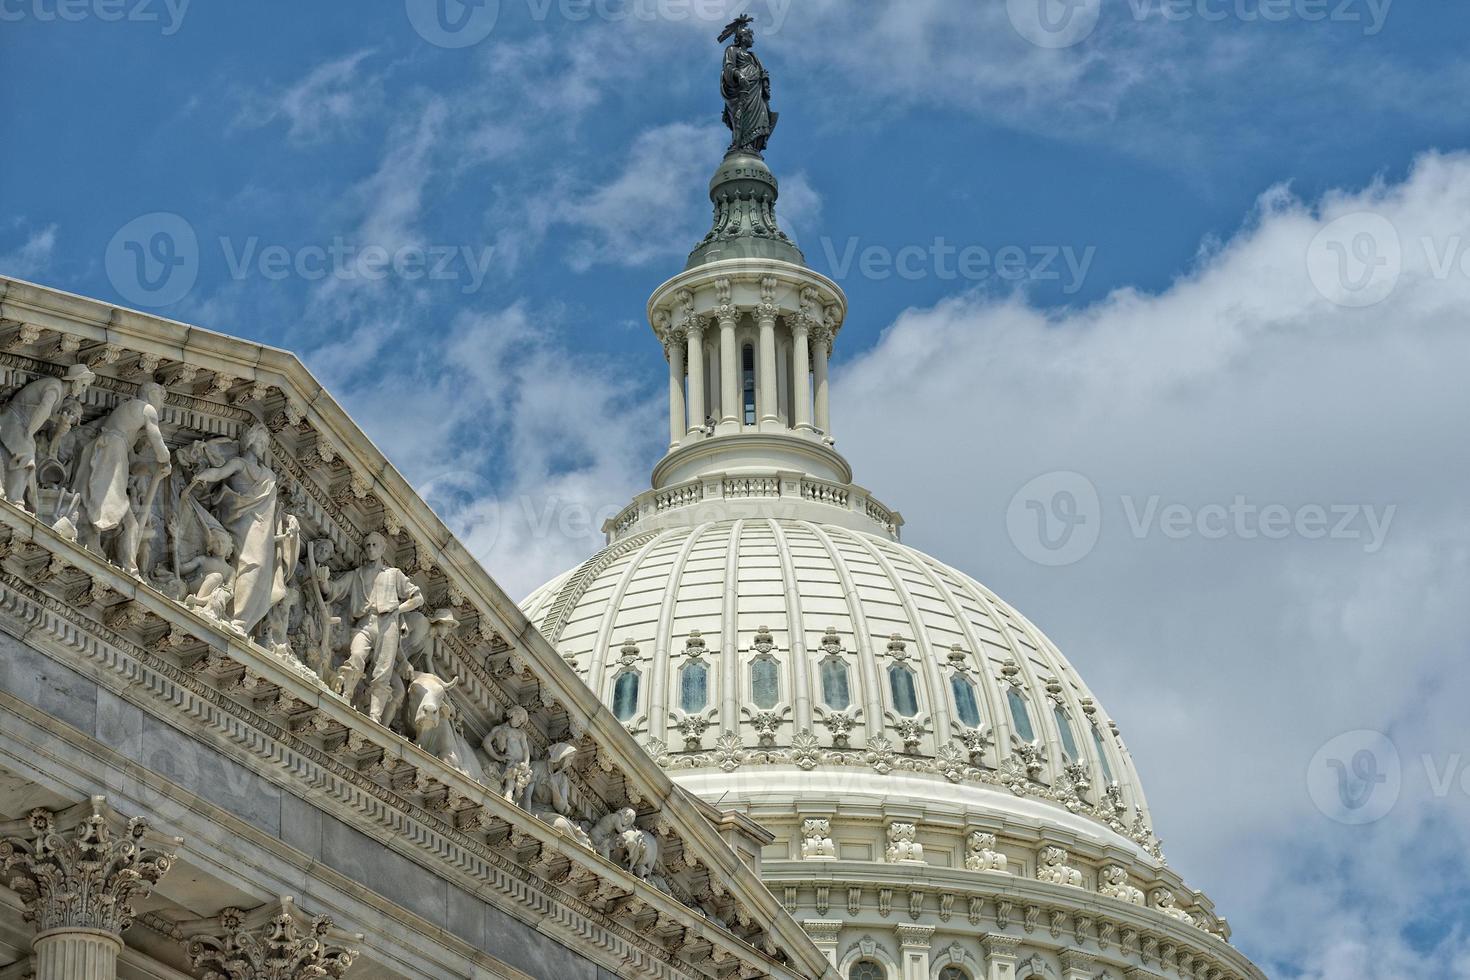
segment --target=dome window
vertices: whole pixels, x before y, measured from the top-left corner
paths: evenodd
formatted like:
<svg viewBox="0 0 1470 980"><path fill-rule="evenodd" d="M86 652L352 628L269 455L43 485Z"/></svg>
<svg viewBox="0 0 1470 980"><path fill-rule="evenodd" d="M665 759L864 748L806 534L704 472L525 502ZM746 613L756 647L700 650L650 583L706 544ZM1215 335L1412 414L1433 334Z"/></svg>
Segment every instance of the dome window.
<svg viewBox="0 0 1470 980"><path fill-rule="evenodd" d="M886 980L886 974L882 965L870 959L865 959L853 964L848 973L848 980Z"/></svg>
<svg viewBox="0 0 1470 980"><path fill-rule="evenodd" d="M914 717L918 712L917 696L913 673L907 668L897 663L889 667L890 686L895 712L906 717Z"/></svg>
<svg viewBox="0 0 1470 980"><path fill-rule="evenodd" d="M1035 741L1036 737L1025 699L1020 690L1013 686L1007 690L1007 699L1014 724L1018 735L1025 743Z"/></svg>
<svg viewBox="0 0 1470 980"><path fill-rule="evenodd" d="M1058 703L1053 709L1061 740L1064 754L1068 761L1077 761L1080 756L1071 725L1066 710Z"/></svg>
<svg viewBox="0 0 1470 980"><path fill-rule="evenodd" d="M769 657L760 657L751 662L750 671L752 700L756 707L763 709L773 709L779 701L780 667L776 660Z"/></svg>
<svg viewBox="0 0 1470 980"><path fill-rule="evenodd" d="M963 724L970 728L978 728L982 722L974 686L963 674L957 672L951 675L950 681L956 712Z"/></svg>
<svg viewBox="0 0 1470 980"><path fill-rule="evenodd" d="M823 661L819 668L823 699L827 706L839 712L849 708L851 701L850 695L848 665L840 658L833 657Z"/></svg>
<svg viewBox="0 0 1470 980"><path fill-rule="evenodd" d="M1093 739L1101 765L1105 781L1111 785L1115 780L1102 734L1095 722L1091 727Z"/></svg>
<svg viewBox="0 0 1470 980"><path fill-rule="evenodd" d="M687 714L695 714L704 710L708 703L708 666L701 662L694 661L684 665L680 672L680 707Z"/></svg>
<svg viewBox="0 0 1470 980"><path fill-rule="evenodd" d="M626 671L618 676L615 682L613 696L613 712L618 721L626 723L631 720L637 712L641 676L635 671Z"/></svg>

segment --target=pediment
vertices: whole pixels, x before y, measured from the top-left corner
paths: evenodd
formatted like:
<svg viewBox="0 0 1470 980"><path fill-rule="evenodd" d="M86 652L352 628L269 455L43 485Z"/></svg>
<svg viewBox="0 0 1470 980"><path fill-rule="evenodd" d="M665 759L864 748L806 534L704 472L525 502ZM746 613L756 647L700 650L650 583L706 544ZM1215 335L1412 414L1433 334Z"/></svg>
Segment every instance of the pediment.
<svg viewBox="0 0 1470 980"><path fill-rule="evenodd" d="M51 616L58 643L72 630L123 651L198 699L206 692L270 719L278 731L346 764L417 815L508 857L536 880L656 938L673 956L691 958L700 973L752 976L819 976L827 963L722 835L733 835L757 851L762 835L678 790L292 353L14 280L0 279L0 431L14 395L39 378L64 379L69 366L85 364L93 378L47 403L36 453L38 476L20 504L0 503L0 570L34 616ZM402 709L373 720L373 664L385 653L368 620L397 629L417 673L455 682L446 694L463 735L451 744L418 738ZM157 429L169 452L167 474L132 420L115 418L151 382L164 387ZM523 711L531 767L522 774L475 749ZM362 675L350 701L333 689L356 641L366 647ZM410 612L362 614L389 580ZM120 504L132 515L104 529L96 516ZM57 426L62 398L74 395L80 417ZM491 742L517 756L516 735L503 731ZM229 580L229 595L210 585L210 575ZM547 766L561 776L554 801ZM380 564L370 561L376 540L384 543ZM129 540L127 520L142 533Z"/></svg>

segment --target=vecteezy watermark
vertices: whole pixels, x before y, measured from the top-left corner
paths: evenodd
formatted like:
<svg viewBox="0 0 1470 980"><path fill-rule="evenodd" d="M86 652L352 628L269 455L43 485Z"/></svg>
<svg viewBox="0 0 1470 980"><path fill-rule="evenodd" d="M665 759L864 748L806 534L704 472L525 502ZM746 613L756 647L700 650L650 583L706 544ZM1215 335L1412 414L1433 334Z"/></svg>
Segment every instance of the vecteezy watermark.
<svg viewBox="0 0 1470 980"><path fill-rule="evenodd" d="M295 278L312 283L327 280L376 282L391 279L409 283L422 281L460 283L461 292L467 295L479 291L493 263L494 246L408 244L389 248L383 245L354 243L338 236L325 245L315 244L293 247L264 243L256 236L236 240L221 236L219 244L231 278L240 281L255 275L270 282Z"/></svg>
<svg viewBox="0 0 1470 980"><path fill-rule="evenodd" d="M1012 543L1024 557L1042 566L1057 567L1075 564L1093 550L1101 532L1101 501L1094 484L1079 472L1057 471L1038 476L1019 489L1012 497L1006 513L1007 530Z"/></svg>
<svg viewBox="0 0 1470 980"><path fill-rule="evenodd" d="M1248 24L1297 22L1363 25L1363 36L1376 36L1383 31L1393 0L1129 0L1134 19L1141 22L1155 15L1173 23L1195 20L1211 23L1234 21Z"/></svg>
<svg viewBox="0 0 1470 980"><path fill-rule="evenodd" d="M1096 29L1101 13L1101 0L1007 0L1007 15L1015 31L1023 38L1039 48L1060 49L1074 46L1087 39Z"/></svg>
<svg viewBox="0 0 1470 980"><path fill-rule="evenodd" d="M119 229L108 244L105 254L105 269L114 287L130 304L146 307L164 307L172 305L186 296L196 283L199 271L199 248L197 236L191 224L179 215L167 212L155 212L135 218Z"/></svg>
<svg viewBox="0 0 1470 980"><path fill-rule="evenodd" d="M1404 237L1389 218L1371 211L1358 211L1338 218L1325 225L1312 239L1305 254L1308 276L1319 293L1337 305L1352 308L1364 308L1380 304L1391 296L1403 280L1406 269L1412 268L1415 281L1444 282L1456 277L1470 281L1470 241L1463 235Z"/></svg>
<svg viewBox="0 0 1470 980"><path fill-rule="evenodd" d="M15 23L27 21L42 23L78 23L90 20L111 23L127 22L160 25L162 36L172 36L179 31L192 0L0 0L0 23Z"/></svg>
<svg viewBox="0 0 1470 980"><path fill-rule="evenodd" d="M1382 549L1398 507L1356 503L1325 504L1309 503L1292 507L1278 503L1257 504L1244 495L1235 495L1229 503L1216 502L1196 505L1164 501L1159 494L1142 497L1126 494L1116 498L1127 530L1135 541L1158 536L1170 541L1235 539L1245 541L1299 539L1361 542L1365 554L1375 554ZM1051 568L1074 564L1092 552L1100 537L1104 516L1103 500L1090 480L1074 471L1057 471L1033 478L1014 494L1006 511L1007 534L1023 557Z"/></svg>
<svg viewBox="0 0 1470 980"><path fill-rule="evenodd" d="M1275 24L1288 22L1344 24L1362 27L1363 36L1374 37L1383 31L1393 0L1128 0L1129 14L1139 24L1154 18L1175 24L1190 21L1212 23ZM1007 14L1014 29L1025 40L1040 48L1061 49L1080 44L1092 35L1098 26L1102 4L1101 0L1007 0Z"/></svg>
<svg viewBox="0 0 1470 980"><path fill-rule="evenodd" d="M554 18L571 22L598 20L617 23L627 21L680 23L694 21L720 25L741 14L755 15L765 34L780 32L794 0L742 0L732 5L726 0L505 0L505 4L524 4L526 16L533 22L542 23ZM503 13L502 0L405 0L406 14L416 32L429 43L448 49L466 48L484 41L495 29Z"/></svg>
<svg viewBox="0 0 1470 980"><path fill-rule="evenodd" d="M1379 822L1392 811L1412 783L1411 795L1442 801L1456 791L1470 798L1470 760L1462 753L1437 754L1425 753L1418 756L1418 767L1407 763L1392 738L1371 728L1346 732L1329 740L1313 755L1306 772L1307 793L1319 811L1330 820L1353 827ZM1422 788L1417 782L1420 769L1424 775Z"/></svg>
<svg viewBox="0 0 1470 980"><path fill-rule="evenodd" d="M992 279L1015 282L1059 282L1063 292L1071 296L1083 287L1097 252L1097 246L1047 245L1007 245L992 249L977 245L959 246L939 236L925 245L912 244L894 248L878 244L864 246L855 235L839 245L830 238L821 238L821 246L830 271L836 280L843 280L854 274L868 280L885 281L895 277L909 281L928 279L981 282Z"/></svg>
<svg viewBox="0 0 1470 980"><path fill-rule="evenodd" d="M1402 762L1396 746L1385 734L1371 730L1357 730L1337 736L1319 748L1308 765L1306 779L1308 794L1314 804L1323 815L1340 824L1358 826L1376 822L1386 816L1398 802L1402 786Z"/></svg>
<svg viewBox="0 0 1470 980"><path fill-rule="evenodd" d="M1364 211L1345 215L1330 222L1315 235L1307 250L1307 270L1312 283L1321 295L1340 306L1358 308L1373 306L1386 300L1397 286L1403 270L1403 247L1398 231L1388 219L1375 213Z"/></svg>
<svg viewBox="0 0 1470 980"><path fill-rule="evenodd" d="M469 295L481 289L493 263L494 248L486 245L383 245L355 242L338 235L326 243L290 246L263 242L257 235L238 238L222 236L216 242L229 277L238 281L256 277L273 282L295 279L311 283L328 280L378 282L382 281L459 283L461 293ZM180 302L194 287L198 279L203 251L194 227L179 214L155 211L130 221L113 236L105 252L105 268L114 288L132 305L159 309Z"/></svg>

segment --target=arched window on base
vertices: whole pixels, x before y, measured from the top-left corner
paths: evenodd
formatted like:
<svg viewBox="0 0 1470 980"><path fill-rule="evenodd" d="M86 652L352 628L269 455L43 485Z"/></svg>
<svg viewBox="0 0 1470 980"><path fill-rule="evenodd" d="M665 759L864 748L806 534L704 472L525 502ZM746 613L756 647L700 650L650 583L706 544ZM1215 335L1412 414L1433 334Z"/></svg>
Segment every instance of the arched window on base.
<svg viewBox="0 0 1470 980"><path fill-rule="evenodd" d="M1068 715L1064 707L1058 704L1054 706L1054 717L1058 728L1064 755L1067 762L1075 762L1079 760L1080 756Z"/></svg>
<svg viewBox="0 0 1470 980"><path fill-rule="evenodd" d="M974 684L961 673L957 672L951 675L950 682L956 713L961 723L970 728L977 728L982 724Z"/></svg>
<svg viewBox="0 0 1470 980"><path fill-rule="evenodd" d="M613 702L613 712L618 721L625 723L633 719L637 712L640 682L641 678L638 672L630 670L619 675L614 683Z"/></svg>
<svg viewBox="0 0 1470 980"><path fill-rule="evenodd" d="M913 717L918 714L918 706L915 681L913 672L901 664L895 664L889 667L890 688L895 712L905 717Z"/></svg>
<svg viewBox="0 0 1470 980"><path fill-rule="evenodd" d="M1025 742L1034 742L1036 737L1025 698L1018 688L1012 686L1007 689L1007 698L1014 725L1018 736Z"/></svg>
<svg viewBox="0 0 1470 980"><path fill-rule="evenodd" d="M703 711L708 706L708 666L700 661L691 661L680 668L680 708L687 714L695 714Z"/></svg>

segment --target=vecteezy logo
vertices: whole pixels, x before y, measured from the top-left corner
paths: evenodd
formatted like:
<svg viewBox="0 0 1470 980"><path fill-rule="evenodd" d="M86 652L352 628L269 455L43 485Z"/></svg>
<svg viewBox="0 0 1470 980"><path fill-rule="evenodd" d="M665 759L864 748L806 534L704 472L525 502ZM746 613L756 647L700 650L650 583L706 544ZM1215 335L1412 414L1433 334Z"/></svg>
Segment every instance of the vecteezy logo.
<svg viewBox="0 0 1470 980"><path fill-rule="evenodd" d="M1401 760L1396 747L1386 735L1373 730L1358 730L1337 736L1322 746L1312 758L1307 774L1308 793L1318 810L1333 821L1347 825L1362 825L1376 822L1388 814L1396 804L1401 790Z"/></svg>
<svg viewBox="0 0 1470 980"><path fill-rule="evenodd" d="M111 239L105 254L105 267L113 287L131 304L153 308L166 307L178 302L193 288L199 273L199 252L197 236L192 226L181 216L167 212L155 212L138 217L121 228Z"/></svg>
<svg viewBox="0 0 1470 980"><path fill-rule="evenodd" d="M1074 564L1089 554L1096 544L1101 530L1101 506L1096 488L1087 478L1076 472L1059 471L1044 474L1030 481L1014 494L1006 511L1007 530L1013 544L1023 556L1041 565L1055 567Z"/></svg>
<svg viewBox="0 0 1470 980"><path fill-rule="evenodd" d="M448 49L464 48L477 44L490 35L497 23L500 9L500 0L405 0L408 19L418 34L431 44Z"/></svg>
<svg viewBox="0 0 1470 980"><path fill-rule="evenodd" d="M1307 263L1309 275L1315 287L1324 297L1341 306L1357 308L1373 306L1388 298L1395 288L1401 275L1403 262L1402 244L1396 227L1383 216L1370 212L1357 212L1334 220L1319 231L1308 248Z"/></svg>
<svg viewBox="0 0 1470 980"><path fill-rule="evenodd" d="M1007 0L1007 12L1013 27L1020 36L1037 47L1052 49L1067 48L1080 43L1092 34L1099 21L1102 0Z"/></svg>

